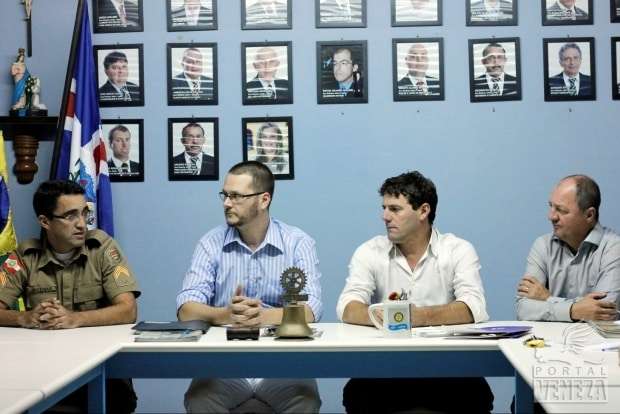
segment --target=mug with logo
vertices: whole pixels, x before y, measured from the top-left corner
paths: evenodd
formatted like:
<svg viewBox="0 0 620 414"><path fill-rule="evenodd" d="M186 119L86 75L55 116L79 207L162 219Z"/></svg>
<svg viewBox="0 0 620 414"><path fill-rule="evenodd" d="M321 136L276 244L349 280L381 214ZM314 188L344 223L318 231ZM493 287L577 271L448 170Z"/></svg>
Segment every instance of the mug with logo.
<svg viewBox="0 0 620 414"><path fill-rule="evenodd" d="M410 314L410 302L405 300L391 300L386 302L373 304L369 306L368 313L371 321L378 329L382 330L385 337L394 338L409 338L412 336ZM382 308L383 312L383 324L381 325L374 313L377 308Z"/></svg>

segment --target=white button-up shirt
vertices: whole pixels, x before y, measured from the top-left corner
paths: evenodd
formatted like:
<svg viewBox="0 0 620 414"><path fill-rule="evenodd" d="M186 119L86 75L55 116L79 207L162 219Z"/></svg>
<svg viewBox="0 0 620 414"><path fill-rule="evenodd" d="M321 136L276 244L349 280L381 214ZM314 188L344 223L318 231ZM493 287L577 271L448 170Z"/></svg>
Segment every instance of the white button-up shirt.
<svg viewBox="0 0 620 414"><path fill-rule="evenodd" d="M433 227L430 241L426 251L412 270L404 255L386 236L378 236L362 244L355 252L349 265L349 274L337 305L337 316L342 320L345 306L353 300L368 304L387 301L391 292L407 293L409 301L417 306L445 305L455 301L464 302L470 310L476 322L488 320L484 291L479 271L481 266L476 251L470 243L451 234L442 234Z"/></svg>

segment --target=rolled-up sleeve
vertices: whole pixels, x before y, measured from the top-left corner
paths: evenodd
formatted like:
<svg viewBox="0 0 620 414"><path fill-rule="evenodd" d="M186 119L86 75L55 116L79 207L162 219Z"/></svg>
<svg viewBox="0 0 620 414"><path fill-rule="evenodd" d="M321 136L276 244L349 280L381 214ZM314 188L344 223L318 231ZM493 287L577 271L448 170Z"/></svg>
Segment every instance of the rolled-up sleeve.
<svg viewBox="0 0 620 414"><path fill-rule="evenodd" d="M315 323L321 319L323 311L322 296L320 282L321 274L319 268L319 261L315 241L309 237L305 237L298 245L295 251L295 266L305 271L306 275L306 285L303 292L308 295L308 305L311 309L314 315Z"/></svg>
<svg viewBox="0 0 620 414"><path fill-rule="evenodd" d="M373 253L368 244L364 244L357 248L349 264L349 274L346 280L345 286L339 297L336 310L339 320L342 321L344 311L348 303L352 301L358 301L365 304L370 304L373 295L377 288L374 273L372 269L372 257Z"/></svg>
<svg viewBox="0 0 620 414"><path fill-rule="evenodd" d="M546 321L560 321L571 322L570 313L570 309L575 300L560 297L550 296L546 301L527 298L517 295L515 301L517 320ZM548 247L544 237L539 237L534 243L528 255L525 275L531 276L535 278L544 286L548 286Z"/></svg>
<svg viewBox="0 0 620 414"><path fill-rule="evenodd" d="M486 302L484 294L484 290L480 274L481 265L477 254L471 243L463 241L456 246L453 252L452 257L454 261L454 290L455 300L465 303L471 312L475 322L480 322L488 320L489 316L486 310Z"/></svg>
<svg viewBox="0 0 620 414"><path fill-rule="evenodd" d="M186 273L181 290L177 296L177 312L182 305L188 302L196 302L204 304L211 304L214 292L214 286L216 271L211 255L202 239L197 246L193 255L191 264Z"/></svg>

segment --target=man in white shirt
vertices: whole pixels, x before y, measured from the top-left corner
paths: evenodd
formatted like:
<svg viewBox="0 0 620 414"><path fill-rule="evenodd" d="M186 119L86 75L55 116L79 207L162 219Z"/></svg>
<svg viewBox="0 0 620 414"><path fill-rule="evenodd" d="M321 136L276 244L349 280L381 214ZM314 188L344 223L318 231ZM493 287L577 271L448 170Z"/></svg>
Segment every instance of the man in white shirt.
<svg viewBox="0 0 620 414"><path fill-rule="evenodd" d="M575 6L576 0L557 0L551 7L547 8L546 12L546 16L548 20L584 20L588 19L588 12Z"/></svg>
<svg viewBox="0 0 620 414"><path fill-rule="evenodd" d="M387 301L392 292L406 292L411 303L411 322L413 326L464 324L488 320L483 288L479 272L480 266L478 256L470 243L449 233L441 234L433 225L438 200L434 183L415 170L387 179L379 191L383 199L383 220L386 226L387 236L378 236L362 244L353 255L349 267L349 275L337 305L337 315L343 322L362 325L372 325L368 315L369 304ZM343 403L348 413L367 412L391 412L417 410L472 412L491 412L493 395L484 378L416 378L370 379L353 378L345 385ZM442 397L448 391L451 398ZM387 395L391 398L376 398Z"/></svg>

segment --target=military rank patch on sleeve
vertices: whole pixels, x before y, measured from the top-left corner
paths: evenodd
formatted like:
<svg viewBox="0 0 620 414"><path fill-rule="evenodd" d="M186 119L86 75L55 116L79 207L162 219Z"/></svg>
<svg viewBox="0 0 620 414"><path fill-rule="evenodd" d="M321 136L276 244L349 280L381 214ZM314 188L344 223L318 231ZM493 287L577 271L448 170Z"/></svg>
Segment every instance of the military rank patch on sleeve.
<svg viewBox="0 0 620 414"><path fill-rule="evenodd" d="M119 265L114 268L113 275L114 279L118 287L122 287L127 286L131 283L131 279L130 274L128 268L122 265Z"/></svg>
<svg viewBox="0 0 620 414"><path fill-rule="evenodd" d="M106 254L112 263L120 263L122 260L121 255L119 251L116 247L111 247L106 250Z"/></svg>
<svg viewBox="0 0 620 414"><path fill-rule="evenodd" d="M18 257L15 253L11 253L7 259L5 261L2 266L3 269L7 272L14 274L22 270L23 266Z"/></svg>
<svg viewBox="0 0 620 414"><path fill-rule="evenodd" d="M5 287L8 281L6 273L2 270L0 270L0 287Z"/></svg>

